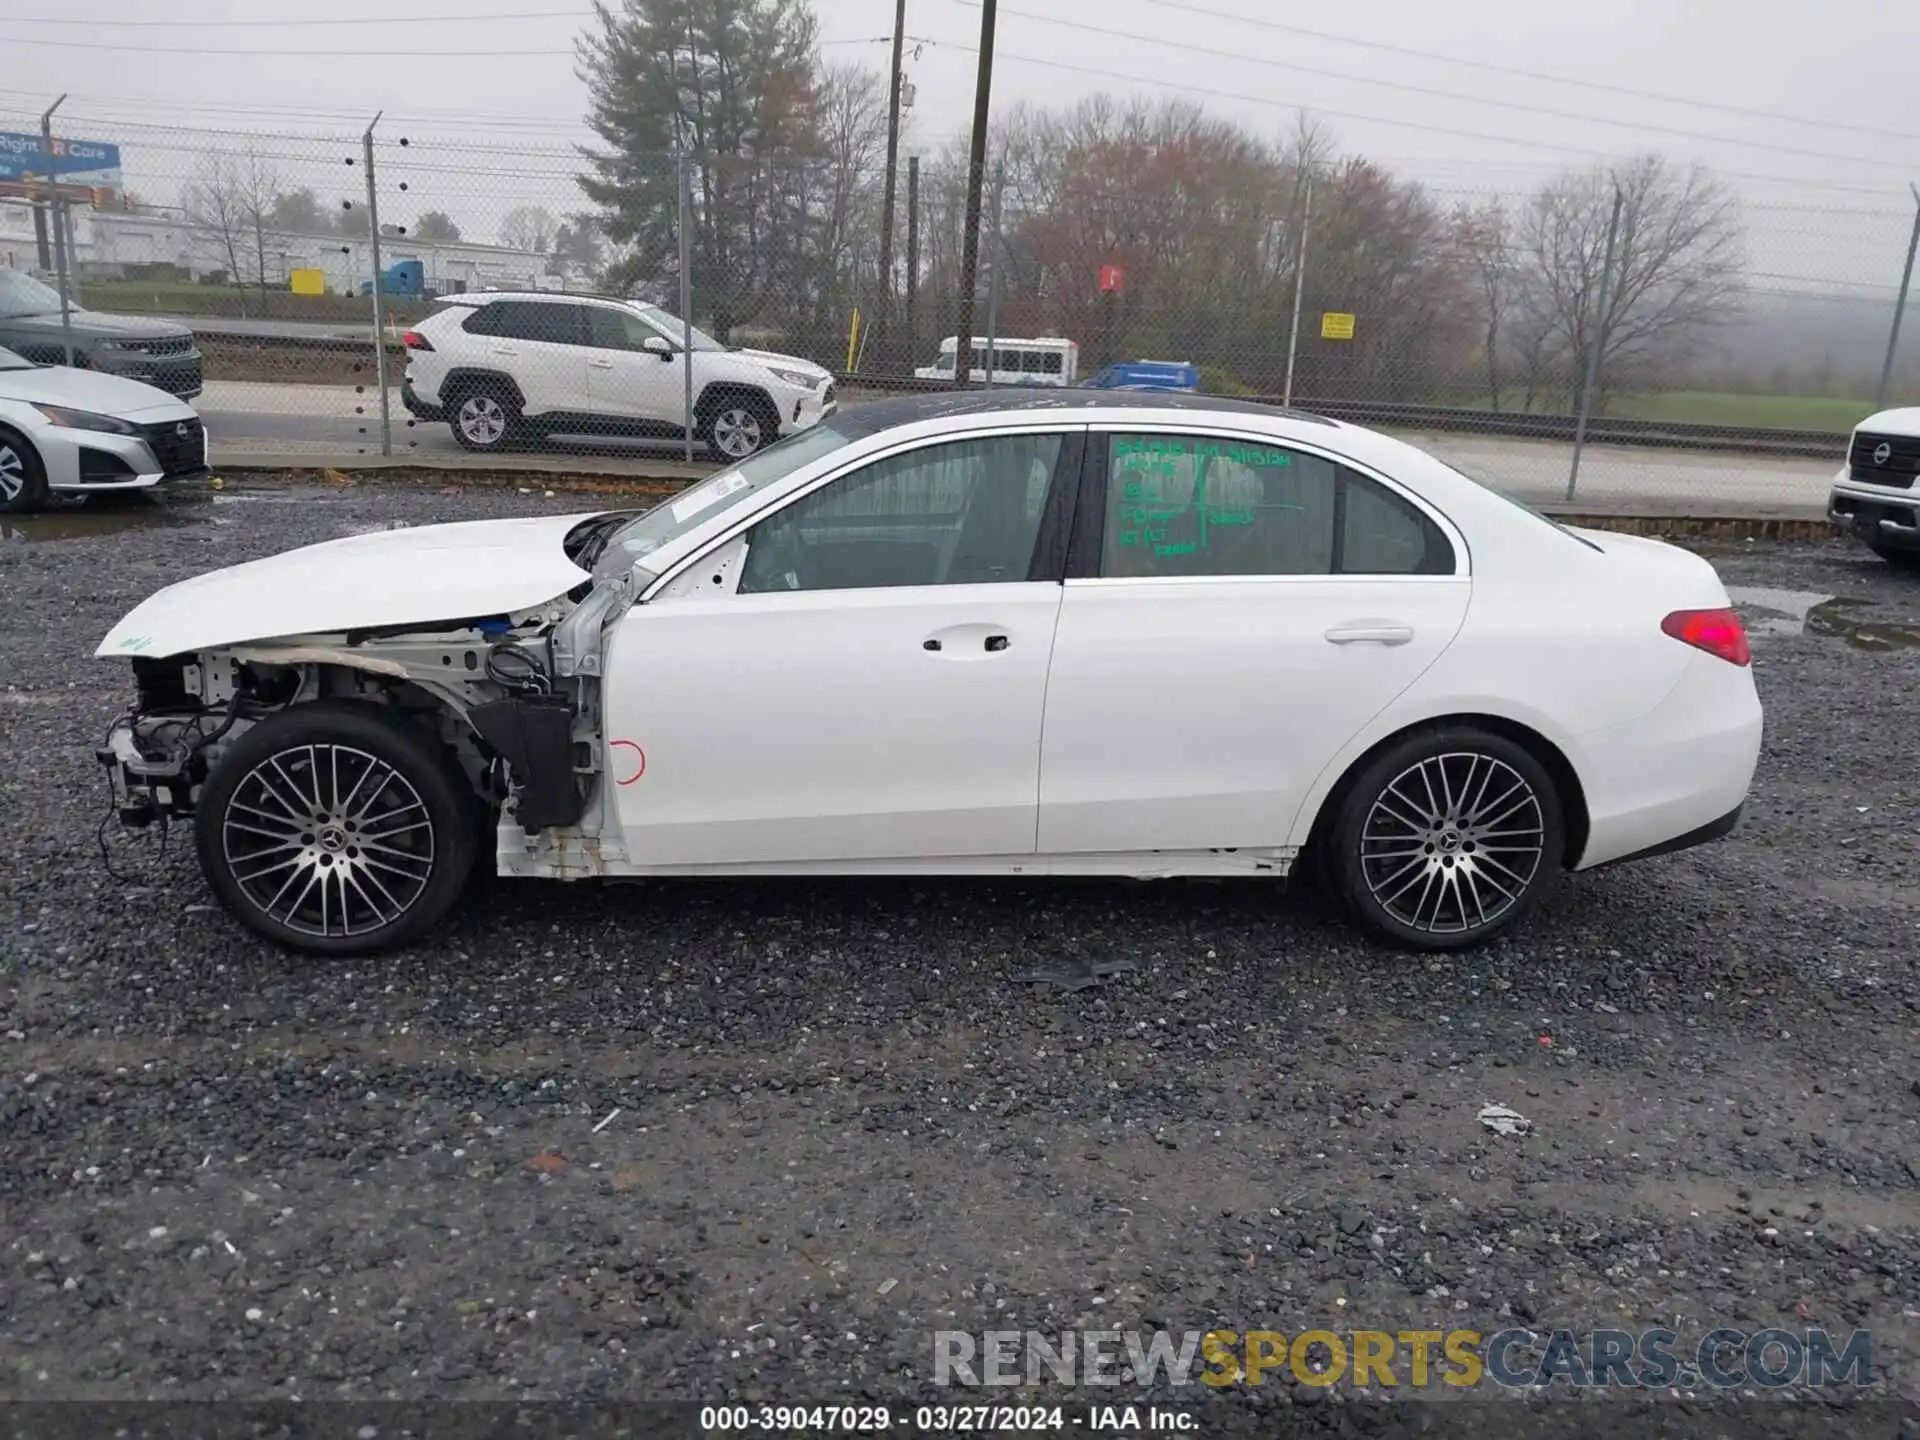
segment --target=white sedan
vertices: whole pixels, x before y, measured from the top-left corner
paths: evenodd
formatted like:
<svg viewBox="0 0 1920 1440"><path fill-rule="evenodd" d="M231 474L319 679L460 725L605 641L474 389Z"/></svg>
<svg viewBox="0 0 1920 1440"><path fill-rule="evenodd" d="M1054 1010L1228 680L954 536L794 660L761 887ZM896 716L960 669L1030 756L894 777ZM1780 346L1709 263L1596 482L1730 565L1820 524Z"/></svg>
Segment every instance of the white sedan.
<svg viewBox="0 0 1920 1440"><path fill-rule="evenodd" d="M350 537L199 576L158 592L111 630L96 653L132 661L139 698L102 751L128 823L191 815L210 886L239 920L287 947L335 955L380 950L420 937L453 906L482 845L505 876L1052 875L1285 877L1310 865L1359 924L1401 946L1442 950L1478 943L1520 919L1558 875L1712 840L1734 828L1756 766L1763 724L1743 629L1713 568L1694 554L1647 539L1561 528L1396 439L1317 417L1206 397L972 392L852 407L647 511L437 525Z"/></svg>

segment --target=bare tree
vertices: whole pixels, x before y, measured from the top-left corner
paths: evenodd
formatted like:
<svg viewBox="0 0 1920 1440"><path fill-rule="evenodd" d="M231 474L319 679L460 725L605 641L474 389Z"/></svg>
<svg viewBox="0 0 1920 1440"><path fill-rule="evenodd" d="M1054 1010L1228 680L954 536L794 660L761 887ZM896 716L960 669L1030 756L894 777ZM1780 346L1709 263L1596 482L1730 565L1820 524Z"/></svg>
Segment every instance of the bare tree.
<svg viewBox="0 0 1920 1440"><path fill-rule="evenodd" d="M1520 278L1516 261L1512 220L1502 199L1496 197L1477 206L1462 206L1455 216L1456 241L1474 283L1483 327L1483 360L1491 410L1501 410L1500 339L1511 322Z"/></svg>
<svg viewBox="0 0 1920 1440"><path fill-rule="evenodd" d="M1738 314L1744 297L1740 272L1744 234L1735 199L1713 176L1697 167L1682 173L1657 156L1645 156L1619 169L1569 173L1541 188L1520 222L1520 246L1538 318L1572 357L1585 357L1598 347L1601 395L1656 378L1661 369L1687 359L1713 328ZM1611 276L1600 308L1607 230L1616 188L1622 200Z"/></svg>
<svg viewBox="0 0 1920 1440"><path fill-rule="evenodd" d="M551 212L537 205L522 205L511 210L503 218L499 233L500 243L512 248L544 254L551 251L561 224Z"/></svg>
<svg viewBox="0 0 1920 1440"><path fill-rule="evenodd" d="M241 309L245 312L245 285L251 258L251 278L264 295L266 284L266 233L275 223L276 212L282 198L280 182L269 163L251 146L246 152L210 151L202 156L183 192L183 205L189 220L209 235L241 299Z"/></svg>

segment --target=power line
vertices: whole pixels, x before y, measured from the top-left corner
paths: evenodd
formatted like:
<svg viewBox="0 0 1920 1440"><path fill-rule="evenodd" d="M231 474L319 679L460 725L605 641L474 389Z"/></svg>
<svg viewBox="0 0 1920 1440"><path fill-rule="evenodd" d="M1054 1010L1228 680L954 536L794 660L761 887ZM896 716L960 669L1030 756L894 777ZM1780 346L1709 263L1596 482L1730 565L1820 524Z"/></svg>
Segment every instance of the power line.
<svg viewBox="0 0 1920 1440"><path fill-rule="evenodd" d="M118 30L128 28L202 28L235 29L407 24L439 24L550 19L590 19L592 11L574 9L481 14L469 12L432 16L402 15L277 19L141 20L118 20L78 19L67 17L12 17L9 23L99 28Z"/></svg>
<svg viewBox="0 0 1920 1440"><path fill-rule="evenodd" d="M1006 14L1083 32L1136 41L1159 49L1187 52L1403 92L1594 124L1608 125L1699 141L1740 145L1743 149L1769 151L1797 157L1889 168L1910 174L1915 167L1906 162L1845 155L1711 134L1645 122L1568 111L1487 95L1479 95L1336 71L1320 66L1278 60L1065 19L1029 11L1009 9ZM981 0L952 0L955 4L977 9Z"/></svg>
<svg viewBox="0 0 1920 1440"><path fill-rule="evenodd" d="M1143 0L1148 4L1176 11L1216 18L1324 41L1555 84L1743 116L1816 127L1823 130L1842 130L1888 138L1920 140L1920 134L1850 124L1836 120L1763 110L1538 71L1315 30L1271 20L1211 8L1181 0Z"/></svg>
<svg viewBox="0 0 1920 1440"><path fill-rule="evenodd" d="M1428 134L1495 142L1613 161L1621 159L1618 152L1491 133L1436 126L1429 123L1342 110L1193 85L1034 56L1019 55L1001 49L996 58L1108 79L1183 91L1214 99L1231 100L1306 114L1321 114L1369 123L1412 129ZM1884 188L1838 185L1796 177L1716 169L1719 175L1832 192L1884 196L1888 193ZM941 41L944 47L975 54L976 47Z"/></svg>
<svg viewBox="0 0 1920 1440"><path fill-rule="evenodd" d="M423 57L413 52L356 50L336 51L305 49L252 49L157 46L146 44L123 45L101 42L55 40L10 36L9 43L44 47L157 55L185 55L215 57L265 57L302 59L321 58L348 58L362 60L377 58L398 58L417 65ZM577 57L576 49L534 49L520 48L493 50L434 50L431 58ZM824 45L872 44L869 37L854 39L825 40L817 43Z"/></svg>

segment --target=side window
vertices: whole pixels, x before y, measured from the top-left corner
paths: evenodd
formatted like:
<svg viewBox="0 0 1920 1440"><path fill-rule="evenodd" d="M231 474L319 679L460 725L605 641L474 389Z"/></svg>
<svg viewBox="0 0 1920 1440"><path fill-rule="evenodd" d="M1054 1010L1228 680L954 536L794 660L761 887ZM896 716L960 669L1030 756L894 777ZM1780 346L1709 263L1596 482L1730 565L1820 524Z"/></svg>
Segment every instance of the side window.
<svg viewBox="0 0 1920 1440"><path fill-rule="evenodd" d="M1029 571L1049 489L1065 439L1059 433L982 438L942 443L877 461L789 505L751 529L738 592L753 593L1024 581Z"/></svg>
<svg viewBox="0 0 1920 1440"><path fill-rule="evenodd" d="M510 302L498 302L474 308L461 327L467 333L485 336L499 336L507 333L505 328L509 311L515 308Z"/></svg>
<svg viewBox="0 0 1920 1440"><path fill-rule="evenodd" d="M1421 511L1377 484L1343 467L1341 473L1344 501L1339 550L1339 570L1346 574L1453 574L1456 560L1450 543L1436 525Z"/></svg>
<svg viewBox="0 0 1920 1440"><path fill-rule="evenodd" d="M598 348L638 351L644 349L645 340L658 337L658 333L637 315L607 307L595 306L586 308L590 326L590 343Z"/></svg>
<svg viewBox="0 0 1920 1440"><path fill-rule="evenodd" d="M517 313L510 322L509 335L523 340L566 345L583 345L588 343L585 306L536 302L519 304L514 307Z"/></svg>
<svg viewBox="0 0 1920 1440"><path fill-rule="evenodd" d="M1203 576L1328 574L1335 568L1337 468L1332 462L1280 447L1234 439L1176 435L1118 434L1109 437L1108 491L1102 575L1123 578Z"/></svg>
<svg viewBox="0 0 1920 1440"><path fill-rule="evenodd" d="M1038 374L1045 373L1044 365L1045 355L1041 352L1030 351L1021 353L1019 367L1023 374Z"/></svg>
<svg viewBox="0 0 1920 1440"><path fill-rule="evenodd" d="M1063 356L1057 352L1049 352L1044 355L1044 362L1043 373L1055 375L1063 373Z"/></svg>

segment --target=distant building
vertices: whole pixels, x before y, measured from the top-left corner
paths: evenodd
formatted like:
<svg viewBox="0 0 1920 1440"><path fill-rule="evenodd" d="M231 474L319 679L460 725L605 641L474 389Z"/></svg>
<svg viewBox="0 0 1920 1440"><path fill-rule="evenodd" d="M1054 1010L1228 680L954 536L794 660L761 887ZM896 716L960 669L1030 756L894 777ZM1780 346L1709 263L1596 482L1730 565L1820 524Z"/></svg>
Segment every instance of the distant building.
<svg viewBox="0 0 1920 1440"><path fill-rule="evenodd" d="M224 237L214 228L196 225L178 213L99 210L74 206L71 256L79 279L127 279L156 264L174 267L196 281L217 276L251 285L286 286L294 269L322 270L330 292L353 294L372 276L372 246L366 238L269 230L259 244L251 231L234 237L236 256L230 259ZM548 273L549 258L536 252L469 242L420 242L404 236L381 236L381 264L388 267L405 259L422 263L428 287L439 294L481 289L560 289L562 281ZM25 203L0 204L0 266L28 270L38 266L33 215ZM232 275L236 257L240 273Z"/></svg>

